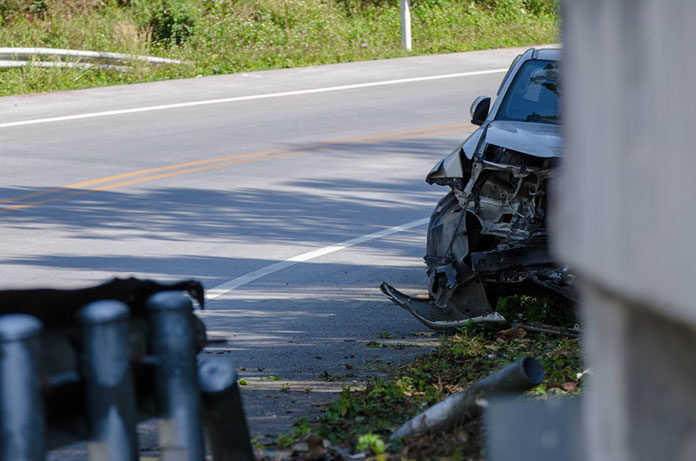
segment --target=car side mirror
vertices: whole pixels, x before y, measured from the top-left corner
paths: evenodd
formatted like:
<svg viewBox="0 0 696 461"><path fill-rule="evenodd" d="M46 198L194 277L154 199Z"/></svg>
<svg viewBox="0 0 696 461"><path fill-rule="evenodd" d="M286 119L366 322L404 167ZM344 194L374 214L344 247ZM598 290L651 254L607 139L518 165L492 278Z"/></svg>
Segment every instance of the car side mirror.
<svg viewBox="0 0 696 461"><path fill-rule="evenodd" d="M481 96L474 100L470 108L471 119L471 123L477 125L482 125L488 115L489 109L490 109L491 97Z"/></svg>

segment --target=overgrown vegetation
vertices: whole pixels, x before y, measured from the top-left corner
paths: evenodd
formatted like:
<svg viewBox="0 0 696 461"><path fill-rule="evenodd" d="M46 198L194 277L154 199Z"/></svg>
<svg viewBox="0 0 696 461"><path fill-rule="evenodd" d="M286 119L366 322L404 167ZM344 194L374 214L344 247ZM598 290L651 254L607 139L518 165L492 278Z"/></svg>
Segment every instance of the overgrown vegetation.
<svg viewBox="0 0 696 461"><path fill-rule="evenodd" d="M570 328L574 327L578 322L576 317L575 306L566 304L565 305L556 303L548 299L541 299L530 296L514 296L510 296L499 299L495 310L505 317L505 319L511 322L536 322L563 327Z"/></svg>
<svg viewBox="0 0 696 461"><path fill-rule="evenodd" d="M481 459L485 457L481 422L476 420L446 432L408 439L398 443L386 443L393 430L426 407L440 401L450 394L463 390L493 372L525 355L533 356L541 362L545 371L545 378L542 384L528 393L526 398L541 398L580 393L578 373L582 371L579 345L577 339L539 335L527 335L521 328L499 331L473 326L451 336L444 336L435 351L397 369L387 378L374 377L361 389L344 389L336 400L327 407L324 416L314 424L313 431L333 444L358 450L369 449L379 457L399 459L431 459L441 457L460 459ZM299 431L293 435L308 434L310 429L304 420ZM286 446L290 445L290 440L284 440Z"/></svg>
<svg viewBox="0 0 696 461"><path fill-rule="evenodd" d="M175 58L187 61L188 65L158 67L140 64L125 72L94 69L41 69L29 67L0 72L0 94L5 95L237 72L403 56L408 54L401 49L398 2L394 0L0 0L0 42L6 47L48 47L132 53ZM557 38L557 0L412 0L413 54L441 53L554 42Z"/></svg>

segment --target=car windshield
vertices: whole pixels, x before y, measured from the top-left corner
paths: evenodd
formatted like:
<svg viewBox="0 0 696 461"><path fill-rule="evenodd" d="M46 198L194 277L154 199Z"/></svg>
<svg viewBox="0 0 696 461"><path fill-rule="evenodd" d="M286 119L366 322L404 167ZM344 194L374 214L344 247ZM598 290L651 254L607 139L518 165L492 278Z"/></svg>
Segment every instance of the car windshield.
<svg viewBox="0 0 696 461"><path fill-rule="evenodd" d="M522 121L555 124L559 124L559 113L558 102L559 94L558 63L554 61L531 60L525 63L515 77L510 88L507 92L497 115L498 120Z"/></svg>

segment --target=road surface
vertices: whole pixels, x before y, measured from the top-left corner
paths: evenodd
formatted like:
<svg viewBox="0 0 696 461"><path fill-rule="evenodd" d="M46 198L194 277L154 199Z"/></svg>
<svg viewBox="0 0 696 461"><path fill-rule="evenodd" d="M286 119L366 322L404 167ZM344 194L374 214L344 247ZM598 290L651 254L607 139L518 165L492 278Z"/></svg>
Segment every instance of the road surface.
<svg viewBox="0 0 696 461"><path fill-rule="evenodd" d="M0 98L0 210L2 247L0 273L3 289L36 286L75 287L97 283L118 275L168 280L199 278L209 291L208 309L200 313L214 341L201 359L220 354L234 361L249 384L242 387L252 434L261 437L289 431L289 424L299 416L312 416L344 386L425 350L434 338L415 334L427 329L382 296L377 287L383 279L408 290L423 291L426 281L422 259L426 218L445 189L425 184L424 176L436 162L475 128L469 124L469 105L477 95L494 95L506 68L520 49L509 49L271 71L48 94ZM372 341L414 345L410 347L367 347ZM157 444L145 426L145 450ZM381 339L383 331L397 338Z"/></svg>

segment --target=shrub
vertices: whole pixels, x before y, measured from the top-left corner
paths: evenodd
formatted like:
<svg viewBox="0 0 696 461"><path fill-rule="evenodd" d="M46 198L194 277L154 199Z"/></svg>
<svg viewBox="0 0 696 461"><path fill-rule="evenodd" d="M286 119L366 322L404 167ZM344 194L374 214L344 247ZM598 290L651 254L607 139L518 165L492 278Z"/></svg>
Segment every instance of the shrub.
<svg viewBox="0 0 696 461"><path fill-rule="evenodd" d="M171 44L180 44L184 42L186 38L193 34L196 22L196 12L190 2L183 0L157 0L150 9L150 15L148 24L151 31L153 40L166 45Z"/></svg>
<svg viewBox="0 0 696 461"><path fill-rule="evenodd" d="M525 6L528 11L535 15L547 14L557 16L559 12L558 10L559 8L558 0L524 0Z"/></svg>
<svg viewBox="0 0 696 461"><path fill-rule="evenodd" d="M43 15L47 9L47 0L0 0L0 16L4 18L10 18L16 15L29 13L32 15Z"/></svg>

